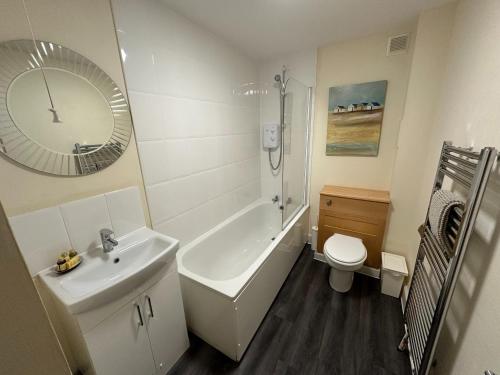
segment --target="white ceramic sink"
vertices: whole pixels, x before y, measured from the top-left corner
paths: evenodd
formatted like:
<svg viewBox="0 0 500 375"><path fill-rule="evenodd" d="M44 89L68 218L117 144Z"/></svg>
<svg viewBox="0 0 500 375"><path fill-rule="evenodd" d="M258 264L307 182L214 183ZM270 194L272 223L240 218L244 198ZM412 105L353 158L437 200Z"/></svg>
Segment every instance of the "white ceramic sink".
<svg viewBox="0 0 500 375"><path fill-rule="evenodd" d="M179 241L146 228L142 228L118 239L118 245L110 253L104 253L101 247L81 255L82 263L74 270L65 274L57 274L53 268L42 271L39 275L42 280L52 292L67 308L71 313L75 314L91 309L127 293L153 276L160 270L175 259L175 255L179 247Z"/></svg>

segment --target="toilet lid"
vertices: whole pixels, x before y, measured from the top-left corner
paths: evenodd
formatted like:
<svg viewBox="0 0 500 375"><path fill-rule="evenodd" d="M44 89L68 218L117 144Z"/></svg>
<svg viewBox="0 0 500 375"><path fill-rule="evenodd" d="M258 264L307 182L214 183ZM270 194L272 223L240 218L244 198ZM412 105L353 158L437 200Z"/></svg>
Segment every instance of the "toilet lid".
<svg viewBox="0 0 500 375"><path fill-rule="evenodd" d="M325 242L324 249L326 255L333 259L343 263L355 263L364 259L366 255L366 249L361 239L340 234L334 234Z"/></svg>

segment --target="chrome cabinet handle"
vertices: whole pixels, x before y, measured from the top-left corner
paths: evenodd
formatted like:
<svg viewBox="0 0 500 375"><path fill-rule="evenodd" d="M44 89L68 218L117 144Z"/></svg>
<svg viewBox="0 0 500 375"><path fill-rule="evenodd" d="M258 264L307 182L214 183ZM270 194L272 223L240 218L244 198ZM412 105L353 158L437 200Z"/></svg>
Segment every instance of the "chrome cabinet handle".
<svg viewBox="0 0 500 375"><path fill-rule="evenodd" d="M151 298L148 296L146 296L148 302L150 313L150 317L154 318L154 312L152 306Z"/></svg>
<svg viewBox="0 0 500 375"><path fill-rule="evenodd" d="M326 203L327 206L331 206L332 204L332 200L327 200Z"/></svg>
<svg viewBox="0 0 500 375"><path fill-rule="evenodd" d="M140 326L144 326L144 323L140 308L140 306L136 303L135 305L138 313L139 319L139 324Z"/></svg>

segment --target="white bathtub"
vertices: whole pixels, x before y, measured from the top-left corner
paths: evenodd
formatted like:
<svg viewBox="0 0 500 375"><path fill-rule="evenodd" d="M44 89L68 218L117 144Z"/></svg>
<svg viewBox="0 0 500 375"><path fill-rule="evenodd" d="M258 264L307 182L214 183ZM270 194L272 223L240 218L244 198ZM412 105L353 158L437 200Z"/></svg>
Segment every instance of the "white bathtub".
<svg viewBox="0 0 500 375"><path fill-rule="evenodd" d="M281 212L277 206L267 202L258 201L241 211L180 250L177 254L177 258L184 304L188 326L191 331L234 360L239 361L286 278L307 240L308 226L308 206L301 209L284 230L280 232Z"/></svg>

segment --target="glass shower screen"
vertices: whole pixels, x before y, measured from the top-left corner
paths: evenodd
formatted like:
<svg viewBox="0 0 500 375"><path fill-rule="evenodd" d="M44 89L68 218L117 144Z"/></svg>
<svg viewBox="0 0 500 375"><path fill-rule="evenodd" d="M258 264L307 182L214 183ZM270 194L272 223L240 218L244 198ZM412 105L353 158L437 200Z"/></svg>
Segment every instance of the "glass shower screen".
<svg viewBox="0 0 500 375"><path fill-rule="evenodd" d="M292 77L288 81L285 99L284 115L283 154L284 159L282 176L283 215L281 220L284 228L306 203L307 173L308 161L307 152L309 140L308 139L308 130L310 117L311 89Z"/></svg>

